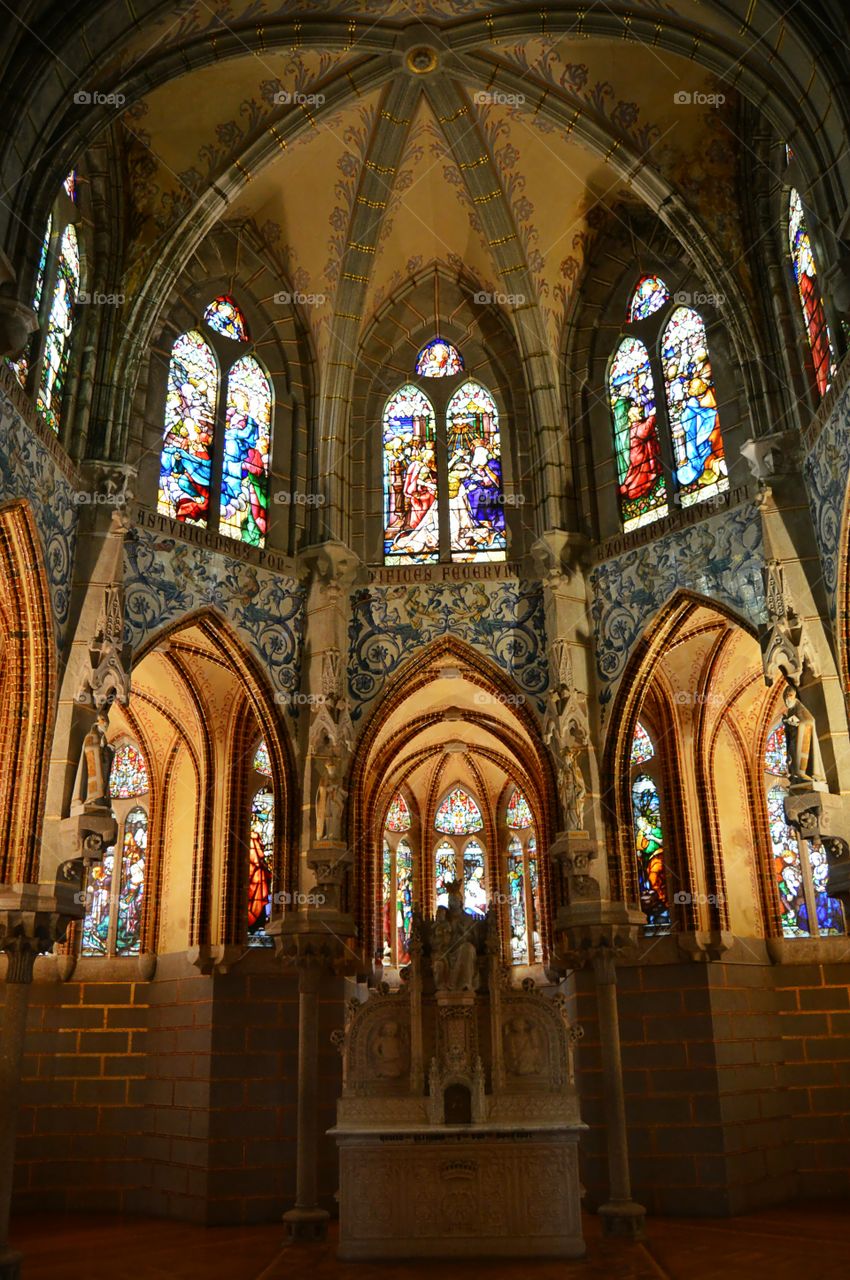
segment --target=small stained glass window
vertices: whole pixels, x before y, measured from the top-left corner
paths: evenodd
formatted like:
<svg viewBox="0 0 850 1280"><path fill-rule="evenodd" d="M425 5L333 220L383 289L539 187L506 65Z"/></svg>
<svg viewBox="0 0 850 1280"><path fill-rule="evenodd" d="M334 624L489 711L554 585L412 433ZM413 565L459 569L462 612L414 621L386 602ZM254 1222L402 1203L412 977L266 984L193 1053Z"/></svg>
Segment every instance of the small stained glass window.
<svg viewBox="0 0 850 1280"><path fill-rule="evenodd" d="M422 377L449 377L464 371L464 363L461 355L456 347L441 337L437 336L424 346L418 354L415 367L416 375Z"/></svg>
<svg viewBox="0 0 850 1280"><path fill-rule="evenodd" d="M265 740L261 740L256 750L253 761L253 767L255 771L265 776L272 777L272 770L269 751Z"/></svg>
<svg viewBox="0 0 850 1280"><path fill-rule="evenodd" d="M437 831L452 835L462 835L471 834L483 829L483 820L479 807L471 796L462 788L456 788L443 801L436 814L435 827Z"/></svg>
<svg viewBox="0 0 850 1280"><path fill-rule="evenodd" d="M515 789L508 802L506 819L508 827L513 830L523 830L533 826L533 819L530 807L523 793Z"/></svg>
<svg viewBox="0 0 850 1280"><path fill-rule="evenodd" d="M641 278L637 285L629 306L627 318L629 323L645 319L659 310L670 301L670 292L662 279L655 275L646 275Z"/></svg>
<svg viewBox="0 0 850 1280"><path fill-rule="evenodd" d="M411 816L409 808L401 793L396 793L390 805L387 815L385 828L393 832L404 832L410 829L411 823Z"/></svg>
<svg viewBox="0 0 850 1280"><path fill-rule="evenodd" d="M224 337L234 341L244 343L250 341L250 336L247 322L241 310L230 295L220 295L209 304L204 313L204 320L213 331Z"/></svg>
<svg viewBox="0 0 850 1280"><path fill-rule="evenodd" d="M110 775L110 791L112 799L128 799L146 794L149 789L149 782L147 766L143 755L134 744L126 743L116 748Z"/></svg>
<svg viewBox="0 0 850 1280"><path fill-rule="evenodd" d="M786 738L784 725L780 722L768 737L765 754L765 769L768 773L779 776L788 776L788 768Z"/></svg>
<svg viewBox="0 0 850 1280"><path fill-rule="evenodd" d="M630 763L633 766L642 764L652 759L655 753L650 737L642 724L638 721L632 743Z"/></svg>

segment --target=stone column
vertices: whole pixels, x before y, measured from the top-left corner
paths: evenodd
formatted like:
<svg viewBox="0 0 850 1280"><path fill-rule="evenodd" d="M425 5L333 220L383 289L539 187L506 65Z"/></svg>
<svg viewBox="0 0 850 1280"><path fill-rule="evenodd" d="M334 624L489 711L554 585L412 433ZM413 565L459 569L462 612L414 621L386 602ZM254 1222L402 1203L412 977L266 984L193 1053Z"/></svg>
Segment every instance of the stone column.
<svg viewBox="0 0 850 1280"><path fill-rule="evenodd" d="M0 1280L19 1280L21 1255L9 1247L8 1238L14 1170L16 1130L30 988L36 958L63 938L71 921L82 917L84 908L80 880L55 885L23 884L0 886L0 950L6 953L5 1003L0 1044Z"/></svg>
<svg viewBox="0 0 850 1280"><path fill-rule="evenodd" d="M288 1233L292 1239L320 1241L326 1239L329 1214L318 1206L317 1158L318 1154L318 1047L319 997L322 969L318 961L313 963L305 958L299 969L299 1035L298 1058L297 1125L296 1206L283 1215Z"/></svg>

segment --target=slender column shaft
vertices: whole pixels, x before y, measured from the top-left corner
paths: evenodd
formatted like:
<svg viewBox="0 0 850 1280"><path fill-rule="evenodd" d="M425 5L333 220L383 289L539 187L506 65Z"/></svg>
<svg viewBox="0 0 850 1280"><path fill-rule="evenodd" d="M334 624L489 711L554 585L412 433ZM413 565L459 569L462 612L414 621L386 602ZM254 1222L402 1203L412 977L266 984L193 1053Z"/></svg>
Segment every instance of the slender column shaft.
<svg viewBox="0 0 850 1280"><path fill-rule="evenodd" d="M320 1240L325 1238L329 1214L318 1206L318 1045L320 968L307 965L301 969L299 987L299 1028L297 1116L296 1205L283 1216L291 1237L306 1240Z"/></svg>
<svg viewBox="0 0 850 1280"><path fill-rule="evenodd" d="M597 987L597 997L604 1090L609 1179L609 1194L611 1201L626 1201L631 1199L631 1192L621 1048L614 963L610 957L604 955L594 962Z"/></svg>

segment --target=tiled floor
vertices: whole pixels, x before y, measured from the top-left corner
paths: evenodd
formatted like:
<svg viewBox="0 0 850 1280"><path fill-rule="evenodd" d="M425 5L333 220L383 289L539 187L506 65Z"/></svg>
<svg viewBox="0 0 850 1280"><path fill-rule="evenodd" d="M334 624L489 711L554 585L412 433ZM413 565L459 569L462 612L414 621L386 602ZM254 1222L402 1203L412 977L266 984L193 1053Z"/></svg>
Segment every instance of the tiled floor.
<svg viewBox="0 0 850 1280"><path fill-rule="evenodd" d="M162 1220L86 1216L85 1220L60 1217L23 1218L14 1223L13 1244L24 1252L23 1280L162 1280L338 1280L393 1280L401 1275L419 1280L632 1280L822 1280L850 1279L850 1204L770 1210L733 1219L718 1220L650 1219L647 1242L638 1246L601 1241L596 1220L587 1219L588 1258L580 1262L429 1262L337 1264L333 1240L324 1245L282 1247L280 1226L205 1229Z"/></svg>

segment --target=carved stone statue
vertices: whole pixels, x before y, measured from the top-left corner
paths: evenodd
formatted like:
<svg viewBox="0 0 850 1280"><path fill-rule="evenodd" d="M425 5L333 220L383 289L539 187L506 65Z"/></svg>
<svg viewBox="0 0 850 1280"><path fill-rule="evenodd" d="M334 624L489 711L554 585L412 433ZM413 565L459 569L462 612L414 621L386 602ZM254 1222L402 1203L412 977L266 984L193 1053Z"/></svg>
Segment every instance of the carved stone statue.
<svg viewBox="0 0 850 1280"><path fill-rule="evenodd" d="M448 886L449 898L449 907L441 906L437 908L432 934L432 970L437 990L460 991L475 989L477 974L477 953L472 931L475 921L462 908L460 894L460 880Z"/></svg>
<svg viewBox="0 0 850 1280"><path fill-rule="evenodd" d="M396 1079L404 1074L408 1066L408 1055L406 1046L402 1038L400 1024L395 1021L386 1021L379 1030L372 1046L371 1060L376 1076L387 1079Z"/></svg>
<svg viewBox="0 0 850 1280"><path fill-rule="evenodd" d="M322 775L319 782L316 801L316 834L319 841L339 840L341 836L342 819L347 792L343 786L341 779L343 763L337 756L324 762Z"/></svg>
<svg viewBox="0 0 850 1280"><path fill-rule="evenodd" d="M785 710L782 720L785 730L788 767L791 785L823 783L824 773L817 735L815 718L799 699L796 687L789 684L784 691Z"/></svg>
<svg viewBox="0 0 850 1280"><path fill-rule="evenodd" d="M567 831L583 831L584 808L587 791L583 776L577 761L578 750L574 749L567 752L560 758L558 768L558 787Z"/></svg>
<svg viewBox="0 0 850 1280"><path fill-rule="evenodd" d="M503 1031L505 1065L510 1075L525 1076L540 1074L544 1066L543 1051L538 1030L532 1022L522 1017L517 1017L507 1022Z"/></svg>
<svg viewBox="0 0 850 1280"><path fill-rule="evenodd" d="M107 740L108 716L102 710L84 740L75 783L72 813L111 812L110 779L114 750Z"/></svg>

